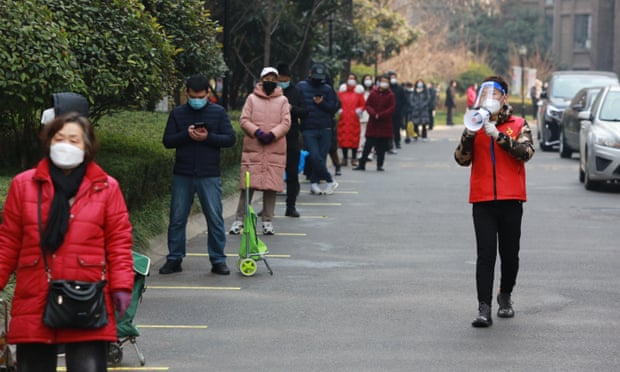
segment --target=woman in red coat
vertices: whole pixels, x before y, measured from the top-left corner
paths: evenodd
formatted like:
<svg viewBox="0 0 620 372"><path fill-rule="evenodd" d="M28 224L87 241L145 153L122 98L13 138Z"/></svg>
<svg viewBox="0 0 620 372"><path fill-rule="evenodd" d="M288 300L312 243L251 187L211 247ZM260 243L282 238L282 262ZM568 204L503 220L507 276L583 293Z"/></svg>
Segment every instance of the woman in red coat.
<svg viewBox="0 0 620 372"><path fill-rule="evenodd" d="M356 155L359 144L361 131L360 118L365 106L364 90L363 86L357 84L357 78L355 74L351 73L348 77L346 84L342 84L339 89L338 95L341 103L340 117L337 132L338 146L342 149L343 159L341 165L346 166L348 162L348 156L349 148L351 151L351 165L356 167L357 163Z"/></svg>
<svg viewBox="0 0 620 372"><path fill-rule="evenodd" d="M107 355L108 343L117 341L115 308L121 318L130 304L133 284L132 230L125 202L117 181L105 173L94 161L97 145L93 129L87 119L73 112L55 119L44 127L41 137L45 156L35 168L18 174L12 181L3 211L3 221L0 227L0 288L4 288L12 273L16 274L8 339L9 343L17 345L17 369L21 372L37 372L56 371L57 344L65 344L67 372L98 372L107 370ZM45 253L52 280L71 280L94 282L103 279L108 281L104 289L108 318L108 324L99 329L60 329L47 327L42 320L48 292L48 275L43 255Z"/></svg>
<svg viewBox="0 0 620 372"><path fill-rule="evenodd" d="M395 98L390 88L389 76L385 75L380 78L378 87L373 88L367 99L365 107L369 117L365 135L366 139L362 155L359 161L359 165L353 170L365 170L365 165L372 147L375 147L377 155L377 171L384 171L383 166L386 151L388 150L393 135L392 124L392 115L395 109Z"/></svg>

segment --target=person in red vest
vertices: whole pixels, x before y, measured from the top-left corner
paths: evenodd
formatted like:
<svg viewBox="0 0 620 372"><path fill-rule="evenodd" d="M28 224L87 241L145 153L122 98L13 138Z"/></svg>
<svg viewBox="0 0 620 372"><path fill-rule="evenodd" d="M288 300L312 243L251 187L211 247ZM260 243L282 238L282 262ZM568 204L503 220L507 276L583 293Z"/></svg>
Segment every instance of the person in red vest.
<svg viewBox="0 0 620 372"><path fill-rule="evenodd" d="M475 327L488 327L492 325L491 309L495 261L499 250L501 265L501 279L497 299L499 306L497 317L512 318L515 314L512 305L511 294L516 282L519 265L519 253L523 204L526 200L526 183L525 164L535 153L530 127L524 118L512 116L512 108L508 104L508 84L503 78L496 76L489 76L481 83L474 109L487 113L485 122L480 129L476 131L465 129L454 155L456 162L462 166L471 166L469 201L472 205L477 248L476 276L477 294L479 305L478 315L471 324Z"/></svg>

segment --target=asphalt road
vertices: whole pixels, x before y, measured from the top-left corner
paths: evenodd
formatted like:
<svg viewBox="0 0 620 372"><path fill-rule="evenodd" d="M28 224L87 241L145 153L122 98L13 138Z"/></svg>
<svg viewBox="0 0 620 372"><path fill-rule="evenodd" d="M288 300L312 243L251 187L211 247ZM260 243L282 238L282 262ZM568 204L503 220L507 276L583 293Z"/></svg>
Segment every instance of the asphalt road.
<svg viewBox="0 0 620 372"><path fill-rule="evenodd" d="M136 320L142 334L137 340L145 355L147 370L162 371L529 371L620 371L620 307L618 225L620 218L620 189L612 186L601 192L588 192L578 180L578 159L560 159L558 154L538 151L527 166L529 201L525 203L520 272L513 296L516 317L508 320L496 318L490 329L474 329L470 324L477 311L474 276L475 245L470 206L467 202L469 169L457 166L452 157L463 126L432 130L430 142L405 145L397 155L389 155L382 173L376 172L371 162L365 172L352 172L349 166L338 179L340 186L334 196L309 195L309 184L303 184L298 206L302 219L284 218L284 197L279 195L275 222L276 235L263 237L273 256L268 258L275 275L270 276L261 261L256 276L243 278L235 268L240 236L229 236L226 249L233 274L225 277L211 274L206 251L205 223L201 216L195 217L189 229L188 253L181 273L164 276L156 272L165 259L165 237L153 242L153 267ZM139 366L136 356L130 345L125 347L122 367ZM227 228L231 224L236 197L225 202Z"/></svg>

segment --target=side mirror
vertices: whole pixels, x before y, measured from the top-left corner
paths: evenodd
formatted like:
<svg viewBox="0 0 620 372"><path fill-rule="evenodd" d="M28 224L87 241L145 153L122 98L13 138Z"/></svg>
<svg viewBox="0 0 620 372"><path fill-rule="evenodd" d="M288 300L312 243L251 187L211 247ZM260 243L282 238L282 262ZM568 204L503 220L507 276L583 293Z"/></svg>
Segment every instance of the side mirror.
<svg viewBox="0 0 620 372"><path fill-rule="evenodd" d="M580 112L584 110L584 106L580 103L578 103L570 107L574 110Z"/></svg>
<svg viewBox="0 0 620 372"><path fill-rule="evenodd" d="M592 120L592 116L590 111L580 111L577 116L577 117L579 120L590 121Z"/></svg>

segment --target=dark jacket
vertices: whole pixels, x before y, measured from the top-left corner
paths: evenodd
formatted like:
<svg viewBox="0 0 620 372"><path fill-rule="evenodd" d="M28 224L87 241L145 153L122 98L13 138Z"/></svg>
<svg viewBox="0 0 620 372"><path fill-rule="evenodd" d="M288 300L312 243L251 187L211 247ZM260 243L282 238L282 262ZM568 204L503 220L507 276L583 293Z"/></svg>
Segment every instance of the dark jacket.
<svg viewBox="0 0 620 372"><path fill-rule="evenodd" d="M201 177L217 177L221 176L220 167L220 148L234 146L236 136L226 112L222 106L208 102L201 110L194 110L187 104L181 105L172 110L168 119L163 139L163 143L166 148L176 148L176 153L173 173L177 175ZM193 140L189 137L188 126L198 122L205 122L208 133L206 141L198 142Z"/></svg>
<svg viewBox="0 0 620 372"><path fill-rule="evenodd" d="M408 104L407 99L404 88L399 84L390 84L390 89L394 95L395 103L395 108L393 114L393 121L397 123L400 128L403 124L403 119L406 113L407 108Z"/></svg>
<svg viewBox="0 0 620 372"><path fill-rule="evenodd" d="M322 129L331 129L334 124L333 117L339 107L338 100L335 92L332 87L326 84L313 85L308 77L307 79L298 83L297 87L302 91L309 115L301 120L301 130ZM317 95L323 96L323 101L318 105L314 102L313 97Z"/></svg>
<svg viewBox="0 0 620 372"><path fill-rule="evenodd" d="M431 112L430 104L431 98L426 87L422 92L418 92L414 90L411 94L410 101L411 119L414 124L426 124L430 123L430 110Z"/></svg>
<svg viewBox="0 0 620 372"><path fill-rule="evenodd" d="M382 90L375 86L372 90L367 99L365 108L368 113L369 117L365 134L367 138L393 138L392 116L395 108L395 100L394 95L390 89Z"/></svg>
<svg viewBox="0 0 620 372"><path fill-rule="evenodd" d="M308 116L308 111L303 92L295 85L291 82L289 86L284 90L284 94L292 107L291 112L291 125L289 131L286 136L288 142L293 141L299 141L300 121L304 119Z"/></svg>

